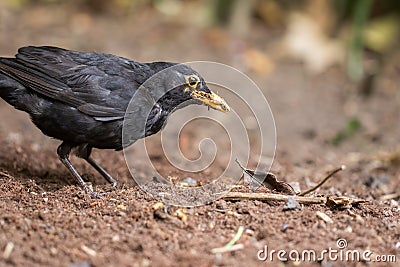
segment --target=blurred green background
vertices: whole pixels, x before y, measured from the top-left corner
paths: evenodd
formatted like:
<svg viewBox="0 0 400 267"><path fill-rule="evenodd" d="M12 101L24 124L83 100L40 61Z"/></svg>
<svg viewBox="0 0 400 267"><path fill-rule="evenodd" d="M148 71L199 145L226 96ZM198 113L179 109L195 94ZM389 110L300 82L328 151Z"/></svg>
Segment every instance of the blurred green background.
<svg viewBox="0 0 400 267"><path fill-rule="evenodd" d="M282 53L302 61L309 71L319 73L336 64L343 66L352 80L359 81L379 72L383 61L398 51L400 2L385 0L381 1L365 0L348 1L344 0L318 1L320 0L295 1L251 0L247 1L231 0L206 1L194 0L21 0L2 0L0 4L1 43L2 53L13 52L12 49L23 44L50 44L66 46L77 50L114 51L128 55L135 53L137 57L150 59L158 56L152 46L163 45L185 52L200 45L207 45L221 48L232 57L243 52L247 67L258 72L268 72L272 66L271 56L265 53L266 47L276 44L276 41L282 41L282 47L276 48ZM246 51L246 44L241 44L240 39L249 42L254 50ZM371 57L372 61L364 65L365 56ZM364 88L368 94L370 88Z"/></svg>

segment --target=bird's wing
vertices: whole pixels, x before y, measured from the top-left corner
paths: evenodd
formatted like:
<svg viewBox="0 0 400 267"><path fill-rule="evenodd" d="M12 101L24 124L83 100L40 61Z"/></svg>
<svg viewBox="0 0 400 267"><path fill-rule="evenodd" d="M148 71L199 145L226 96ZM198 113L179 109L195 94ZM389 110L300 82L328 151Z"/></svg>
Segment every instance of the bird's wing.
<svg viewBox="0 0 400 267"><path fill-rule="evenodd" d="M82 112L103 121L108 121L123 118L130 99L140 85L145 81L150 70L146 65L116 56L106 54L84 53L76 52L54 47L24 47L19 49L15 59L0 59L0 69L39 94L75 107Z"/></svg>

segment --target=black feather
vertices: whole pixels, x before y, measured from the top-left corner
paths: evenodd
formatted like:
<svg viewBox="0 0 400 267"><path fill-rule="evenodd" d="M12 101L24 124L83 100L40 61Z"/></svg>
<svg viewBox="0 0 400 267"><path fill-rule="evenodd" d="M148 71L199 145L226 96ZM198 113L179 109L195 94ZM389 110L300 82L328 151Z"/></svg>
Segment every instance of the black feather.
<svg viewBox="0 0 400 267"><path fill-rule="evenodd" d="M162 127L169 113L184 102L190 99L190 95L184 92L181 85L185 86L184 75L195 73L192 69L184 65L166 62L141 63L128 59L108 54L76 52L60 48L47 46L39 47L28 46L19 49L15 58L0 58L0 97L18 109L28 112L36 126L45 134L72 144L88 144L92 147L121 149L122 143L122 121L129 103L141 85L155 74L172 66L177 66L177 77L162 76L149 82L141 93L143 99L138 106L134 106L130 112L135 114L131 118L133 124L146 129L133 129L132 139L138 139L158 132ZM166 88L173 83L173 90L168 92L171 88Z"/></svg>

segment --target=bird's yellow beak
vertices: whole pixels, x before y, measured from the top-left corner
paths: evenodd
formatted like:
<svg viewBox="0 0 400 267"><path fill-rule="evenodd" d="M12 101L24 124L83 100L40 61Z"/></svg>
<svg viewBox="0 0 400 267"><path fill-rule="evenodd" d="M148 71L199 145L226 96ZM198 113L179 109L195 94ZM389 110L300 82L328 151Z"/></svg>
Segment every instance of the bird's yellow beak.
<svg viewBox="0 0 400 267"><path fill-rule="evenodd" d="M197 90L193 90L191 94L192 98L200 101L206 105L216 110L226 113L230 111L230 107L228 105L225 100L218 95L213 92L209 93L202 91Z"/></svg>

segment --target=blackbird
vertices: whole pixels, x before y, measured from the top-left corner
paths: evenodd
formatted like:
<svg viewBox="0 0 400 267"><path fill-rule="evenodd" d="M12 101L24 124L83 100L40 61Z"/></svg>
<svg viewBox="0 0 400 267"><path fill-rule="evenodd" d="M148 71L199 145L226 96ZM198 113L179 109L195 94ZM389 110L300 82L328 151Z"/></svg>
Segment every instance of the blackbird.
<svg viewBox="0 0 400 267"><path fill-rule="evenodd" d="M139 139L156 133L161 130L169 115L175 110L191 104L204 104L219 111L228 112L230 108L224 100L208 88L203 78L190 67L180 63L164 62L140 63L129 59L108 54L78 52L50 46L29 46L20 48L14 58L0 58L0 97L15 108L27 112L30 116L33 123L46 135L62 141L56 152L60 160L77 180L84 191L92 196L100 196L89 188L69 160L70 149L76 149L77 156L84 159L110 183L115 186L117 181L91 158L91 148L120 150ZM130 134L128 143L123 143L122 132L125 116L130 101L140 90L141 98L130 106Z"/></svg>

